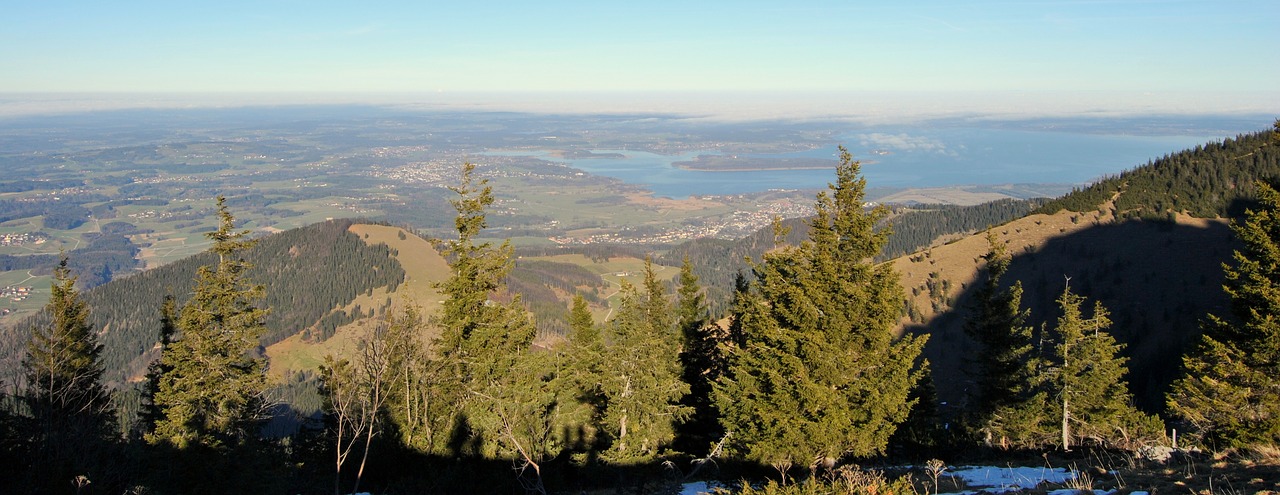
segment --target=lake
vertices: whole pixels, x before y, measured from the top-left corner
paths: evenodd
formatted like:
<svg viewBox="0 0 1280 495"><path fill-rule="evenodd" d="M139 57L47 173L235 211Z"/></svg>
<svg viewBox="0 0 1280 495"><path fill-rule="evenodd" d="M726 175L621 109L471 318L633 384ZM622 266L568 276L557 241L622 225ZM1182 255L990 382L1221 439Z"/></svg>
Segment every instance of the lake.
<svg viewBox="0 0 1280 495"><path fill-rule="evenodd" d="M1134 135L970 127L896 127L841 134L839 139L862 164L862 172L871 187L901 188L1028 183L1055 184L1082 184L1146 164L1149 160L1225 137L1184 134L1160 135ZM778 189L819 189L833 180L838 148L832 146L807 151L772 155L749 155L758 158L831 158L832 169L796 170L718 171L686 170L671 164L704 155L716 155L718 151L695 151L672 156L633 150L593 149L594 153L619 153L626 158L559 158L548 151L493 151L488 154L528 156L565 164L592 174L615 178L631 184L644 185L659 196L677 198L705 194L734 194Z"/></svg>

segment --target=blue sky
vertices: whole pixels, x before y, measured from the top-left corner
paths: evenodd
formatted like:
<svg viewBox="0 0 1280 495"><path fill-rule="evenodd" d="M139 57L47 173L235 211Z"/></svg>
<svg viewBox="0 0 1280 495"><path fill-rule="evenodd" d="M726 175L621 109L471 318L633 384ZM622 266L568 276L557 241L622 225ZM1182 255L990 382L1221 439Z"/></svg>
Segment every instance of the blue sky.
<svg viewBox="0 0 1280 495"><path fill-rule="evenodd" d="M1234 1L1121 0L852 2L543 1L535 2L435 1L362 3L264 0L251 2L4 2L0 46L0 93L51 92L369 94L438 93L771 93L796 95L847 92L935 93L939 92L1139 94L1169 95L1190 106L1224 100L1249 100L1262 111L1279 111L1280 46L1280 1Z"/></svg>

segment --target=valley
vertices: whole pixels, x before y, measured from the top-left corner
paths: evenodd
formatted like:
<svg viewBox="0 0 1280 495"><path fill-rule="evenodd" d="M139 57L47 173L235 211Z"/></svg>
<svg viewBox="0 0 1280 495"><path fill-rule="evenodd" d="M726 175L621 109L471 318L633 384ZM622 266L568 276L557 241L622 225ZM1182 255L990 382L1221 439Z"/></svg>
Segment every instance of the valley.
<svg viewBox="0 0 1280 495"><path fill-rule="evenodd" d="M131 243L123 253L138 260L133 267L120 261L80 263L83 253L72 255L78 273L99 272L81 281L91 287L117 274L164 265L206 249L213 195L227 194L245 226L265 235L334 218L366 218L404 226L431 238L449 235L448 191L462 162L473 161L500 194L490 216L491 236L510 239L518 246L630 245L657 247L701 238L740 239L768 226L774 217L795 218L811 215L813 193L827 184L830 169L811 169L815 160L827 160L834 143L854 141L855 152L883 161L892 148L913 167L965 147L951 139L979 139L972 129L944 121L927 128L874 132L852 123L768 121L737 123L698 122L677 116L541 115L506 113L415 113L368 107L322 107L127 111L65 116L0 118L0 165L8 174L0 187L0 237L0 254L20 263L0 268L0 287L32 287L32 297L0 305L6 312L24 316L44 303L50 263L25 256L73 253L97 235L118 234ZM869 199L894 204L976 204L1003 198L1055 197L1070 189L1079 175L1064 175L1055 184L1030 184L1008 175L978 183L925 187L902 184L884 173L902 171L905 165L871 164ZM718 160L735 155L772 170L757 172L704 172L690 178L661 153ZM1171 139L1190 143L1234 125L1243 128L1247 120L1206 119L1203 127L1182 130L1146 144L1150 157ZM663 184L689 184L686 194L675 194ZM1076 125L1093 133L1102 123ZM1151 139L1139 132L1132 143ZM0 325L17 319L0 316Z"/></svg>

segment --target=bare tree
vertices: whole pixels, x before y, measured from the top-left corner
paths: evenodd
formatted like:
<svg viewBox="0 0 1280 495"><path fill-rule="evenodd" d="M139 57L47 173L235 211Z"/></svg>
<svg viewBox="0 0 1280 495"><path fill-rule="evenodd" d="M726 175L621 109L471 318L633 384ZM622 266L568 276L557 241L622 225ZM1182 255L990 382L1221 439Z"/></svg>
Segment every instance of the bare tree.
<svg viewBox="0 0 1280 495"><path fill-rule="evenodd" d="M341 472L354 447L363 440L363 446L352 494L357 491L365 469L372 440L378 432L380 412L387 402L389 389L397 378L392 356L404 342L400 339L404 334L398 326L406 320L390 317L373 331L371 336L361 340L355 361L327 356L322 374L328 409L334 420L335 448L335 495L341 493Z"/></svg>

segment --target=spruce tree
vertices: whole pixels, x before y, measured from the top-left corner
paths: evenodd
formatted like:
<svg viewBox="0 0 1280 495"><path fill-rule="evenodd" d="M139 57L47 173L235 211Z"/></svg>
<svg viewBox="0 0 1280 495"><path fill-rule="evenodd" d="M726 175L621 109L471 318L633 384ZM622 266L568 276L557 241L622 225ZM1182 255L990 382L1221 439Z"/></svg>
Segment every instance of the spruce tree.
<svg viewBox="0 0 1280 495"><path fill-rule="evenodd" d="M1280 442L1280 375L1280 194L1274 184L1259 181L1257 208L1248 210L1243 220L1235 223L1232 228L1244 246L1234 254L1235 266L1224 265L1226 280L1224 290L1231 299L1234 319L1210 315L1203 327L1201 342L1196 351L1184 358L1184 377L1174 383L1167 401L1170 412L1188 422L1208 443L1221 448ZM1280 121L1277 121L1276 139L1280 140Z"/></svg>
<svg viewBox="0 0 1280 495"><path fill-rule="evenodd" d="M444 371L437 395L456 407L453 429L467 437L462 444L453 446L454 453L513 459L521 466L521 480L531 490L542 491L541 462L559 453L563 440L559 430L562 412L555 404L556 370L548 354L530 351L537 330L517 295L504 305L492 298L505 292L504 278L512 268L510 242L497 246L476 239L486 226L485 210L493 201L492 189L485 180L473 179L475 165L468 163L463 166L460 185L451 189L459 196L451 201L457 212L455 222L458 238L447 242L444 254L451 267L451 276L439 286L446 298L436 322L442 332L436 346Z"/></svg>
<svg viewBox="0 0 1280 495"><path fill-rule="evenodd" d="M1010 263L1007 246L996 238L994 232L988 231L987 238L990 250L983 257L986 264L986 277L976 291L972 315L965 325L965 332L981 346L973 361L975 365L972 374L974 386L968 398L967 414L971 428L982 436L987 445L1002 442L999 438L1001 431L1011 427L1009 410L1028 400L1033 392L1031 368L1034 364L1032 329L1026 322L1030 311L1021 308L1022 285L1018 280L1005 288L1002 281Z"/></svg>
<svg viewBox="0 0 1280 495"><path fill-rule="evenodd" d="M735 303L734 324L741 328L743 343L732 354L728 376L721 380L715 394L724 427L732 436L733 445L748 458L775 466L784 475L796 463L815 469L823 462L848 456L867 456L882 452L895 429L906 418L913 404L907 395L922 375L916 361L925 339L911 336L895 339L893 332L903 305L903 293L891 265L871 262L883 247L889 231L876 226L888 213L884 206L864 209L866 179L859 177L859 164L842 148L836 182L819 194L808 240L796 246L774 249L753 267L757 283Z"/></svg>
<svg viewBox="0 0 1280 495"><path fill-rule="evenodd" d="M653 460L673 440L675 426L687 417L689 410L679 402L688 391L688 385L680 380L680 368L677 354L678 346L664 293L652 291L657 285L651 262L646 262L645 285L649 289L642 293L633 285L623 281L617 314L607 327L604 375L601 388L608 404L600 428L610 436L611 444L604 458L617 463L632 463Z"/></svg>
<svg viewBox="0 0 1280 495"><path fill-rule="evenodd" d="M100 359L102 347L97 341L97 335L89 321L89 309L75 287L76 277L70 275L67 258L63 257L54 272L50 300L45 309L51 318L49 325L35 328L28 342L23 364L26 377L25 395L35 414L61 418L80 416L100 416L108 410L108 395L101 382L103 371Z"/></svg>
<svg viewBox="0 0 1280 495"><path fill-rule="evenodd" d="M682 403L691 408L691 417L679 429L678 448L690 454L703 455L703 450L723 436L719 423L719 414L715 406L713 395L713 384L725 373L726 363L725 353L729 333L710 319L704 294L687 255L682 264L677 291L676 313L682 340L680 355L682 370L682 379L691 389Z"/></svg>
<svg viewBox="0 0 1280 495"><path fill-rule="evenodd" d="M89 309L75 286L77 278L71 275L65 255L54 272L50 301L44 309L50 317L48 325L33 329L22 363L26 381L22 394L30 415L30 424L26 431L32 450L25 460L31 467L31 489L37 491L60 489L76 475L88 475L90 480L103 481L104 455L114 428L114 417L108 393L101 382L103 370L100 358L102 347L97 341L97 334L89 322Z"/></svg>
<svg viewBox="0 0 1280 495"><path fill-rule="evenodd" d="M576 417L576 423L583 426L583 431L576 441L578 450L595 450L602 439L598 434L608 402L603 387L606 366L605 357L606 350L599 326L595 324L585 299L580 295L575 295L570 312L570 331L566 353L567 368L563 374L564 387L571 396L569 403L582 405L584 411Z"/></svg>
<svg viewBox="0 0 1280 495"><path fill-rule="evenodd" d="M1127 373L1127 359L1119 355L1123 346L1117 343L1108 330L1111 324L1107 310L1099 303L1095 303L1091 316L1086 317L1080 308L1084 300L1066 287L1057 302L1062 313L1049 335L1053 351L1049 358L1049 371L1046 375L1047 395L1060 411L1059 421L1060 447L1065 451L1087 439L1100 442L1107 446L1132 447L1134 441L1154 438L1163 435L1163 427L1158 420L1135 409L1124 377Z"/></svg>
<svg viewBox="0 0 1280 495"><path fill-rule="evenodd" d="M148 366L148 370L142 392L142 401L136 431L137 435L144 435L154 430L156 424L163 416L163 412L156 404L154 399L159 391L161 378L172 368L165 365L163 359L157 359ZM160 310L160 326L158 346L160 351L162 357L166 349L170 346L177 331L177 322L178 318L176 301L172 295L166 295L162 302Z"/></svg>
<svg viewBox="0 0 1280 495"><path fill-rule="evenodd" d="M178 336L162 353L161 364L163 370L154 399L155 406L162 414L149 438L152 443L166 444L180 449L196 446L218 449L239 447L256 438L260 424L267 412L264 395L266 390L265 359L254 353L265 330L264 319L268 311L256 304L264 295L263 286L251 284L244 276L251 265L240 256L255 243L247 238L248 230L236 231L232 214L227 209L224 197L217 197L218 230L205 235L214 243L210 249L220 257L217 266L200 268L192 298L179 309L176 325Z"/></svg>

